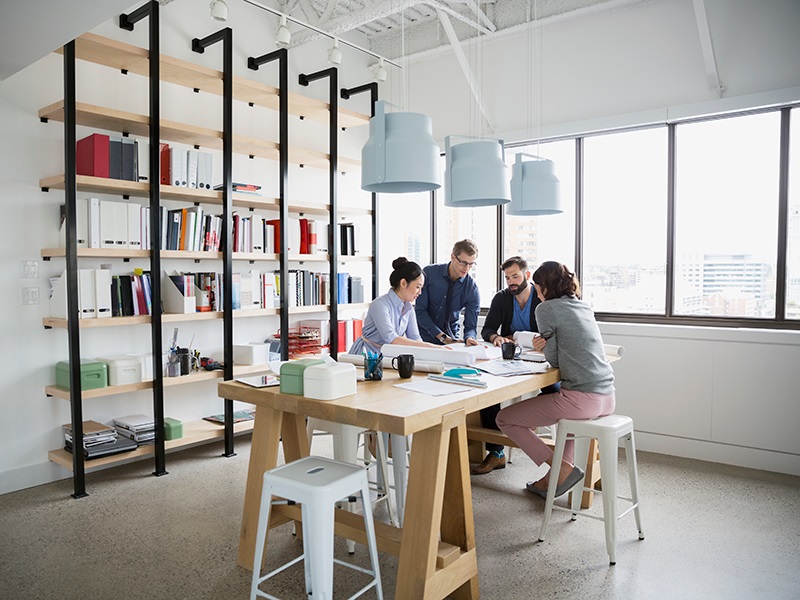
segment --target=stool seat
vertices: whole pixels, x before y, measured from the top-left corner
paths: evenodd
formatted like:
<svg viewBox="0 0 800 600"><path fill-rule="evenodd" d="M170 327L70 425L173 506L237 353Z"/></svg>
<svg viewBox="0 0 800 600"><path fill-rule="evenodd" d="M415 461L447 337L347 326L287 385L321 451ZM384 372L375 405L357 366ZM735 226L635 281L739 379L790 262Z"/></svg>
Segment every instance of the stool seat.
<svg viewBox="0 0 800 600"><path fill-rule="evenodd" d="M315 456L307 456L264 473L261 503L258 524L250 599L254 600L259 597L277 600L275 597L259 589L260 584L301 560L305 562L306 595L314 600L333 600L333 567L334 563L372 575L373 580L350 598L356 598L375 586L378 598L382 600L382 591L374 526L369 500L369 492L366 470L358 466ZM264 576L260 575L273 495L286 500L274 501L278 503L294 502L302 504L303 554ZM368 570L333 558L334 514L335 503L356 493L360 494L365 508L363 515L372 569Z"/></svg>
<svg viewBox="0 0 800 600"><path fill-rule="evenodd" d="M571 512L573 522L579 515L604 521L606 545L611 565L616 564L616 521L633 510L640 540L644 538L641 522L638 487L638 473L635 450L633 420L626 416L614 414L607 416L586 420L561 419L558 423L554 453L552 461L553 469L559 469L563 459L564 446L568 436L574 436L575 450L574 454L576 464L588 455L590 439L596 439L598 443L602 483L603 517L597 517L581 511L580 506L585 477L580 480L572 490L572 496L569 509L554 505L558 477L553 474L558 471L551 471L543 521L539 540L544 541L553 509ZM631 494L631 498L618 498L632 503L630 507L622 514L617 515L617 474L618 450L620 439L625 443Z"/></svg>

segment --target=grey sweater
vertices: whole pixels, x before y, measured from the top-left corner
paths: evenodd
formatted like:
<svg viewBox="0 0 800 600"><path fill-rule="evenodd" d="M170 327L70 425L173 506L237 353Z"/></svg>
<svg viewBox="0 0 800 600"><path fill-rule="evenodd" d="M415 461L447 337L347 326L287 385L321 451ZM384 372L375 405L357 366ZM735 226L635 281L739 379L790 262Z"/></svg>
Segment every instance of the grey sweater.
<svg viewBox="0 0 800 600"><path fill-rule="evenodd" d="M614 378L613 371L606 358L603 341L592 310L589 305L574 297L564 296L543 302L536 307L535 314L540 334L548 340L543 352L550 364L560 369L563 389L602 394L614 394Z"/></svg>

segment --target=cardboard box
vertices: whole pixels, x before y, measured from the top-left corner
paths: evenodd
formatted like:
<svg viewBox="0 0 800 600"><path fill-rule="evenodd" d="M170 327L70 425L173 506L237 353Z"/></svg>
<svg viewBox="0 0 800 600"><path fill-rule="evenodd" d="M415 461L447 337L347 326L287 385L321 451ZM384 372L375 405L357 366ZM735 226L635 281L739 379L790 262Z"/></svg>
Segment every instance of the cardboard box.
<svg viewBox="0 0 800 600"><path fill-rule="evenodd" d="M324 364L310 366L305 369L303 374L304 382L304 397L325 400L331 400L355 394L356 390L356 370L355 365L348 363L322 363Z"/></svg>

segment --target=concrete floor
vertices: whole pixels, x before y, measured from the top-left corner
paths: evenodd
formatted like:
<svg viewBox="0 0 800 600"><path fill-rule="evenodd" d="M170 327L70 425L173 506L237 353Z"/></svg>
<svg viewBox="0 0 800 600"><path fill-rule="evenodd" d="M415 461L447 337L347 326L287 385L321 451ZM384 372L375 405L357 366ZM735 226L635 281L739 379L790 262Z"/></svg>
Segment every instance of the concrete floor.
<svg viewBox="0 0 800 600"><path fill-rule="evenodd" d="M684 599L751 598L800 599L800 478L642 452L638 453L645 541L638 541L632 514L619 521L617 566L608 566L602 523L586 518L571 523L568 513L554 513L546 542L537 543L544 501L522 490L526 481L540 477L541 470L518 450L511 465L488 475L472 477L481 598L507 600L535 598ZM223 459L219 442L168 455L168 477L151 477L152 463L139 462L87 475L88 498L73 500L71 479L0 496L0 598L5 599L216 599L248 598L251 574L235 564L250 439L237 438L236 457ZM302 551L288 524L271 534L268 568L277 566ZM268 583L267 591L282 598L305 599L302 565L297 565ZM368 577L337 565L335 572L335 596L345 598L358 591ZM385 597L394 596L397 561L394 556L380 555ZM331 456L330 438L316 437L314 453ZM343 540L336 538L337 557L349 560ZM366 551L359 546L353 561L367 567ZM385 518L385 509L378 508L375 518ZM621 494L628 493L623 477ZM362 597L376 598L373 591Z"/></svg>

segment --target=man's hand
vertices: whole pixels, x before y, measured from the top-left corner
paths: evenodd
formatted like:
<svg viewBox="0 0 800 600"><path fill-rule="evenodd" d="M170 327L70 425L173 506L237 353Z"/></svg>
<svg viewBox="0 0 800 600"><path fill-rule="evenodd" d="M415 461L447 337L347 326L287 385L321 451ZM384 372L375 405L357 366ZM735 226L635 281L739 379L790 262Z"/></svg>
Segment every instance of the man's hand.
<svg viewBox="0 0 800 600"><path fill-rule="evenodd" d="M455 343L456 340L455 340L443 332L438 338L441 342L441 343L446 345L449 344Z"/></svg>
<svg viewBox="0 0 800 600"><path fill-rule="evenodd" d="M534 349L538 352L542 352L546 344L546 339L541 336L535 336L532 340L532 344Z"/></svg>
<svg viewBox="0 0 800 600"><path fill-rule="evenodd" d="M513 339L506 338L500 335L496 335L492 340L493 346L497 347L501 346L503 343L508 342L513 342Z"/></svg>
<svg viewBox="0 0 800 600"><path fill-rule="evenodd" d="M479 345L479 342L473 338L466 338L465 341L466 346L475 346Z"/></svg>

